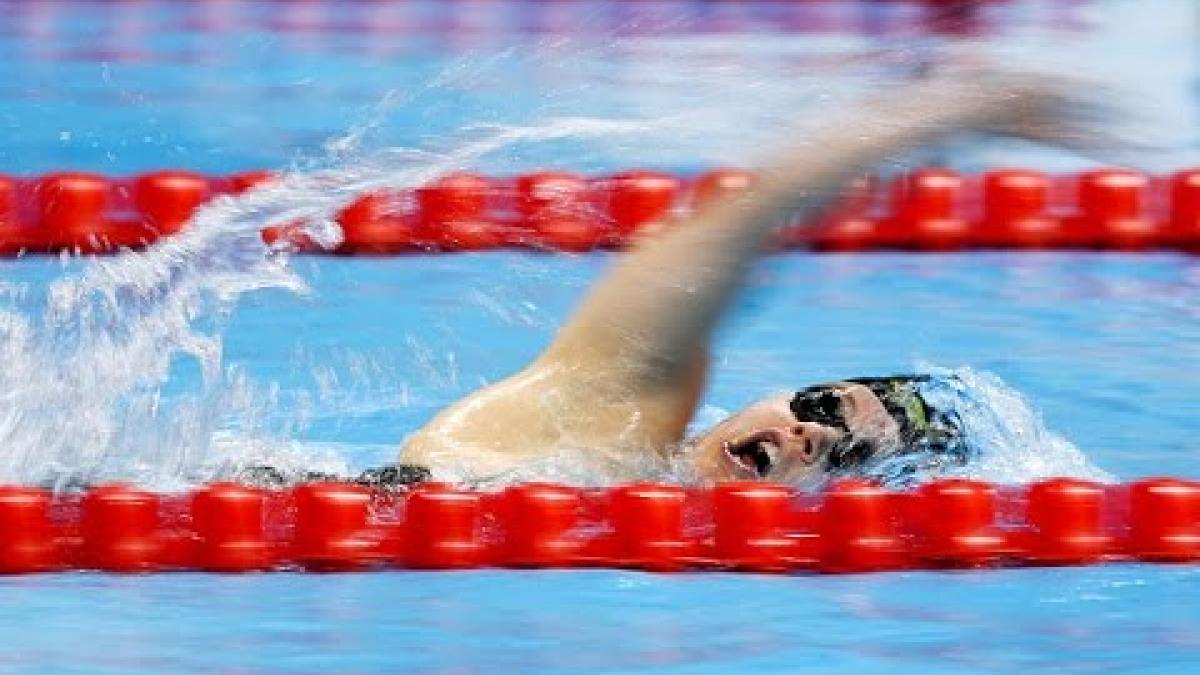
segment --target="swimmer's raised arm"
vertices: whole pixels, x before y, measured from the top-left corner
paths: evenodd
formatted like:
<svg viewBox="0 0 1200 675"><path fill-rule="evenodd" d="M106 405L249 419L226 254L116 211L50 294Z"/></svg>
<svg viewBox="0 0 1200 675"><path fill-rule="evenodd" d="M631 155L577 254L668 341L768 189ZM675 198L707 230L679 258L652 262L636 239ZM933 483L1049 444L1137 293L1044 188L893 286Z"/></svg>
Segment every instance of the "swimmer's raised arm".
<svg viewBox="0 0 1200 675"><path fill-rule="evenodd" d="M1044 80L1006 78L992 83L959 77L913 83L860 107L861 112L834 122L760 170L757 187L741 197L714 203L659 236L643 240L597 285L542 358L590 366L627 381L626 386L644 392L692 381L698 354L706 347L718 318L744 280L751 263L780 224L813 215L839 197L846 183L907 150L965 130L987 131L1052 141L1062 139L1068 130L1062 122L1067 99Z"/></svg>
<svg viewBox="0 0 1200 675"><path fill-rule="evenodd" d="M714 328L774 230L785 221L813 215L838 197L845 184L901 153L963 130L992 131L1052 142L1063 138L1067 99L1055 85L1041 80L958 76L929 80L901 87L818 129L802 144L764 166L754 189L739 197L710 205L655 237L642 240L594 288L546 351L522 372L470 396L442 412L407 443L401 461L428 465L455 464L459 474L488 475L526 459L569 446L620 452L632 449L661 451L680 440L702 390L709 342Z"/></svg>

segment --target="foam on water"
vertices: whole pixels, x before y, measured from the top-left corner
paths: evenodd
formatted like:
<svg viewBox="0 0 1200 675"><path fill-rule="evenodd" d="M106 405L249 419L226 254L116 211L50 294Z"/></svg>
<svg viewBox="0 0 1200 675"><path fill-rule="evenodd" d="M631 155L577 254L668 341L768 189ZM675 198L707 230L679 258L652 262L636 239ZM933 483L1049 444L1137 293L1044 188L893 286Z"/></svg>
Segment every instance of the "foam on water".
<svg viewBox="0 0 1200 675"><path fill-rule="evenodd" d="M1038 411L1022 394L1006 384L997 375L968 368L948 369L927 365L920 370L934 376L933 385L923 393L934 408L951 410L957 413L974 454L967 465L946 469L945 474L1004 483L1025 483L1054 476L1068 476L1108 482L1115 480L1112 475L1095 466L1077 446L1048 428Z"/></svg>
<svg viewBox="0 0 1200 675"><path fill-rule="evenodd" d="M918 372L932 377L922 389L922 395L934 409L951 413L958 419L965 439L965 463L923 463L920 458L904 455L884 460L867 469L867 473L890 485L906 486L940 476L953 476L1013 484L1028 483L1042 478L1068 476L1103 481L1113 481L1112 476L1092 464L1080 449L1061 436L1048 429L1036 409L1018 392L993 374L964 367L951 369L925 364L916 368Z"/></svg>

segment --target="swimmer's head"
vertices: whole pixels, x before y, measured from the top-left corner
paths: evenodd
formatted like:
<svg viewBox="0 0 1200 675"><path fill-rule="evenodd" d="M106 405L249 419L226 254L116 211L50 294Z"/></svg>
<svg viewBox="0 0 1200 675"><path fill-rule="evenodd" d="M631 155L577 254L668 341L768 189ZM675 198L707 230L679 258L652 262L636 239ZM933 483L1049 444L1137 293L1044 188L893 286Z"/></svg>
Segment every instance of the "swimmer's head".
<svg viewBox="0 0 1200 675"><path fill-rule="evenodd" d="M760 401L735 414L692 442L696 471L701 479L714 481L759 478L797 484L813 484L830 476L855 474L867 464L895 454L945 432L935 421L917 390L919 378L895 377L849 380L810 387L793 394L778 395Z"/></svg>

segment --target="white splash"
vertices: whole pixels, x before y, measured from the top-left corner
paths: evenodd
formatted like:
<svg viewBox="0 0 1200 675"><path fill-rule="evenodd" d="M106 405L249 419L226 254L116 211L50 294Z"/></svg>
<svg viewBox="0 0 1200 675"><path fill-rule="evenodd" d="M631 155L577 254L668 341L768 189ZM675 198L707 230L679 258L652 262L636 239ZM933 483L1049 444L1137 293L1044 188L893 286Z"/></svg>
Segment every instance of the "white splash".
<svg viewBox="0 0 1200 675"><path fill-rule="evenodd" d="M0 313L0 482L65 485L123 479L158 489L177 489L252 463L342 473L346 463L334 452L264 435L261 421L278 402L276 386L256 384L222 358L222 335L230 312L245 294L266 289L306 293L305 283L290 270L288 251L269 250L259 234L266 225L304 221L310 235L325 245L335 245L341 236L334 215L357 196L376 189L411 187L471 165L484 156L524 144L564 139L610 138L621 134L646 132L663 123L576 118L555 120L532 126L473 130L478 137L445 154L394 149L366 156L347 154L357 149L358 129L343 143L331 143L338 165L322 170L292 173L240 195L218 197L198 211L184 232L139 253L67 262L65 275L51 283L43 299L29 302L28 289L5 284L0 296L11 308ZM199 368L197 389L177 396L168 392L180 368Z"/></svg>
<svg viewBox="0 0 1200 675"><path fill-rule="evenodd" d="M967 368L949 369L929 366L920 370L933 376L934 385L922 390L922 394L935 409L951 410L958 416L972 453L966 465L947 468L941 475L975 478L998 483L1021 484L1051 477L1071 477L1110 482L1115 478L1093 464L1079 448L1063 437L1048 429L1037 410L1017 391L992 374ZM936 476L920 476L919 481Z"/></svg>

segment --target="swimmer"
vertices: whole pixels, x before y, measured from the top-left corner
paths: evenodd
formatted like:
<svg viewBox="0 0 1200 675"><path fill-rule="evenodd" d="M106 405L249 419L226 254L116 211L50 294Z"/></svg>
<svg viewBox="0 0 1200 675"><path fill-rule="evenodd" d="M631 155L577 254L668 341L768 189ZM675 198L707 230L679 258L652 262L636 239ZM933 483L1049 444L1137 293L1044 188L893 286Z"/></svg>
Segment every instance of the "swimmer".
<svg viewBox="0 0 1200 675"><path fill-rule="evenodd" d="M803 484L825 476L853 473L870 460L906 452L950 459L962 458L962 433L953 412L934 410L921 393L926 377L854 378L759 400L695 438L684 441L685 430L701 396L707 376L710 338L721 316L744 283L749 269L778 225L816 215L839 196L842 186L902 153L966 131L997 134L1085 149L1090 145L1071 86L1041 78L976 73L972 76L940 76L900 87L859 107L853 116L839 118L802 147L765 166L751 192L707 205L683 222L663 224L655 235L642 238L593 289L546 350L523 370L446 408L405 441L397 464L410 474L472 482L483 481L571 448L583 448L614 481L638 477L621 473L631 457L685 458L700 482L757 478Z"/></svg>
<svg viewBox="0 0 1200 675"><path fill-rule="evenodd" d="M584 449L589 465L612 481L642 478L629 468L646 464L640 458L687 464L695 480L762 479L809 485L831 475L853 474L870 461L894 454L919 453L951 461L962 458L962 435L955 414L930 407L922 393L926 377L859 378L808 387L755 402L694 439L683 438L704 388L714 327L741 288L752 265L780 224L810 217L837 200L844 185L903 153L967 131L998 134L1086 149L1092 139L1077 116L1079 103L1068 85L1044 78L978 73L938 76L894 89L810 135L808 143L760 169L756 185L746 193L706 205L682 222L663 223L637 243L592 290L545 351L523 370L454 403L405 440L394 470L400 484L433 478L480 485L569 449Z"/></svg>

